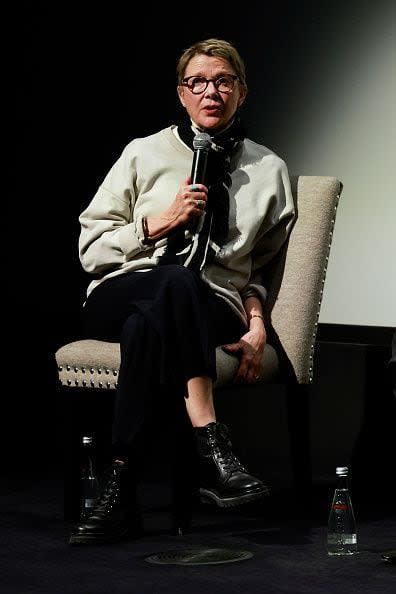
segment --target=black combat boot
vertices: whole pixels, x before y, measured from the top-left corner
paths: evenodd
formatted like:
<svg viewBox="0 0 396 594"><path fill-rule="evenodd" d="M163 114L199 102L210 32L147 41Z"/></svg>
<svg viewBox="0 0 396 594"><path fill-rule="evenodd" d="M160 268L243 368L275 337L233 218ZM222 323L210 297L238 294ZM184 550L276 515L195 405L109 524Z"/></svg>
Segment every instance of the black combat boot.
<svg viewBox="0 0 396 594"><path fill-rule="evenodd" d="M70 537L69 544L101 544L120 540L127 535L138 536L143 532L141 518L136 499L136 487L126 464L114 462L111 467L109 477L100 496L88 518L73 529Z"/></svg>
<svg viewBox="0 0 396 594"><path fill-rule="evenodd" d="M228 430L226 426L217 422L212 422L205 426L193 428L196 439L199 459L200 485L201 501L213 500L219 507L229 507L251 502L261 498L269 494L269 488L257 478L249 474L232 452L231 443L228 437Z"/></svg>

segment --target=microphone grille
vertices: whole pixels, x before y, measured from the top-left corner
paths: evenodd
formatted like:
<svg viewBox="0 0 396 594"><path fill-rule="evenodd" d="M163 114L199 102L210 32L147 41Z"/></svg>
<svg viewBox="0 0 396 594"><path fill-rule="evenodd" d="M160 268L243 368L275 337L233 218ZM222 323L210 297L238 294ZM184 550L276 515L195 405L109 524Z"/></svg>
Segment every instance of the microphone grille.
<svg viewBox="0 0 396 594"><path fill-rule="evenodd" d="M194 137L193 141L193 145L195 150L204 150L209 151L210 148L212 143L211 144L211 139L209 134L205 133L199 133Z"/></svg>

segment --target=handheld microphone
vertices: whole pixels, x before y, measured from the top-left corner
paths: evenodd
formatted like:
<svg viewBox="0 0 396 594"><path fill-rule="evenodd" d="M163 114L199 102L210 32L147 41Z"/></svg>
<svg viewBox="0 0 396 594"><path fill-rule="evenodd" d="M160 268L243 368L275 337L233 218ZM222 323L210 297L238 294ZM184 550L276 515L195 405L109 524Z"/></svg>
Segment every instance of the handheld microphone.
<svg viewBox="0 0 396 594"><path fill-rule="evenodd" d="M200 183L205 185L205 179L208 156L211 145L210 135L206 133L198 133L193 140L194 153L191 174L192 184Z"/></svg>
<svg viewBox="0 0 396 594"><path fill-rule="evenodd" d="M211 147L211 142L210 135L206 133L198 133L193 140L194 153L191 174L191 180L192 184L200 183L205 184L205 178L209 151ZM206 214L204 211L198 221L194 221L190 227L191 233L199 233L203 226Z"/></svg>

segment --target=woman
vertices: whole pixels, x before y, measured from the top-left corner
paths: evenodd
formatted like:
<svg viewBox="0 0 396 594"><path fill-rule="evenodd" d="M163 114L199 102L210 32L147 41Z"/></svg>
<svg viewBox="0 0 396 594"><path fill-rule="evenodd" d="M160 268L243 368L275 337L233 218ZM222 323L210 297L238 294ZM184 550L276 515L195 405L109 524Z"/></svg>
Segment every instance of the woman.
<svg viewBox="0 0 396 594"><path fill-rule="evenodd" d="M115 540L127 533L133 521L131 517L134 485L134 450L148 416L165 393L170 405L183 401L194 432L199 462L200 493L222 507L253 501L268 494L267 486L247 471L233 454L225 426L216 421L212 387L216 377L215 348L220 345L228 352L238 355L240 363L235 381L253 383L258 379L266 338L263 311L266 294L258 272L279 249L288 235L294 214L287 170L283 161L268 149L245 138L238 112L247 95L244 64L236 49L225 40L209 39L193 45L182 54L177 65L178 96L186 112L185 121L129 143L108 174L89 205L81 215L80 256L83 269L96 276L89 286L83 313L87 337L121 342L121 360L112 433L112 472L92 516L73 531L70 543L85 543ZM191 172L195 136L206 142L207 166L203 183L192 183Z"/></svg>

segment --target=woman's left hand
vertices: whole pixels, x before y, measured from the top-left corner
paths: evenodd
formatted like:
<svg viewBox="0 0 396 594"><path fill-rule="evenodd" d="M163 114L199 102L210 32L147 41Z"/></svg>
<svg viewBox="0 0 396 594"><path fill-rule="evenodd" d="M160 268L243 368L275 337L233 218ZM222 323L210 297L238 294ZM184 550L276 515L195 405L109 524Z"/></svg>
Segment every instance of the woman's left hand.
<svg viewBox="0 0 396 594"><path fill-rule="evenodd" d="M221 346L226 352L240 355L240 364L236 375L234 379L234 383L256 383L259 378L261 371L261 366L262 356L266 342L266 332L264 327L261 323L261 326L250 330L240 338L240 340L236 343Z"/></svg>

